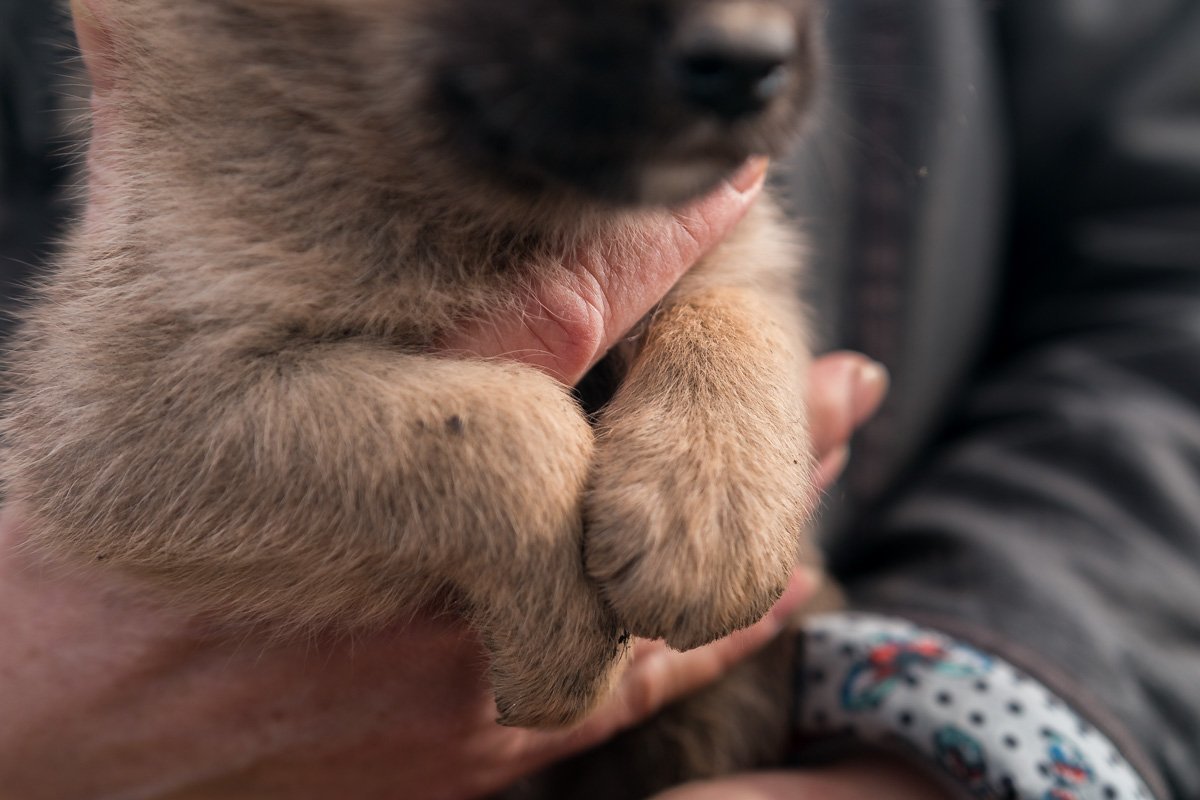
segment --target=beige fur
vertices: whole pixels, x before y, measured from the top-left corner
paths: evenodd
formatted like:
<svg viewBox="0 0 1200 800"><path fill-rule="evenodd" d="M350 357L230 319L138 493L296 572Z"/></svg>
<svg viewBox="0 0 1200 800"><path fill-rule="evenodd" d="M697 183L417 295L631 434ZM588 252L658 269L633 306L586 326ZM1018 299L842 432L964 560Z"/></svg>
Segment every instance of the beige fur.
<svg viewBox="0 0 1200 800"><path fill-rule="evenodd" d="M738 665L720 681L671 706L647 722L621 734L596 749L559 764L502 792L492 800L645 800L675 785L758 769L778 767L785 758L794 733L791 727L796 680L795 665L802 654L796 651L797 637L781 636L750 660ZM833 611L844 606L844 598L837 588L827 582L795 621L798 625L804 615Z"/></svg>
<svg viewBox="0 0 1200 800"><path fill-rule="evenodd" d="M665 639L680 650L694 647L758 621L779 597L798 558L798 536L809 516L811 460L802 404L807 358L796 284L788 279L800 262L773 210L765 202L744 221L734 238L688 275L659 309L623 384L602 416L587 510L587 567L626 626L638 636Z"/></svg>
<svg viewBox="0 0 1200 800"><path fill-rule="evenodd" d="M640 201L613 205L555 179L527 192L528 175L489 174L458 150L465 123L444 111L434 65L459 64L453 33L481 0L433 3L422 0L112 0L110 114L96 141L111 169L91 177L97 205L73 236L14 348L4 423L6 496L26 509L33 546L61 557L100 561L150 577L172 598L226 620L290 627L377 625L447 592L479 628L490 651L499 718L508 725L571 724L603 698L624 657L626 631L692 647L754 622L780 594L797 556L812 493L810 451L801 404L808 354L793 280L800 258L771 204L761 202L731 239L686 278L653 316L619 390L594 431L569 391L535 369L513 363L438 356L434 346L455 324L517 312L529 283L565 275L570 254L602 266L613 254L645 251L638 225L661 211ZM785 141L802 100L790 100L737 146L766 151ZM549 15L547 41L586 29ZM495 75L472 65L465 86ZM515 0L500 15L536 13ZM700 3L663 0L673 14Z"/></svg>

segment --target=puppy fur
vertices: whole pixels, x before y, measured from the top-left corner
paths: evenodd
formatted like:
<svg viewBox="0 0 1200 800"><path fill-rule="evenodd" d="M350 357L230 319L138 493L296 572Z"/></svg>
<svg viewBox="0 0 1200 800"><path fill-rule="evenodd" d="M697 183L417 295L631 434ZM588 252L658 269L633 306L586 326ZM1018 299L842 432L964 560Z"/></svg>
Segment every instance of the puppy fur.
<svg viewBox="0 0 1200 800"><path fill-rule="evenodd" d="M90 176L93 204L30 312L11 359L3 421L5 493L27 516L31 545L58 559L99 561L152 579L173 600L227 622L265 623L277 629L378 625L440 596L450 596L484 636L501 722L526 726L569 725L598 703L620 670L629 633L692 648L752 623L779 597L797 558L813 495L803 401L808 349L794 281L801 258L775 207L764 199L726 242L685 278L649 320L619 387L593 427L570 391L536 369L507 361L448 357L436 351L447 332L469 321L516 313L531 282L571 277L571 266L647 250L638 232L647 219L715 184L751 153L775 153L793 136L807 97L810 52L797 52L795 87L757 119L707 141L703 166L666 188L643 177L695 142L688 115L657 95L644 54L674 21L717 0L450 0L204 0L110 0L106 5L107 115L94 140L108 168ZM806 34L807 1L780 2Z"/></svg>

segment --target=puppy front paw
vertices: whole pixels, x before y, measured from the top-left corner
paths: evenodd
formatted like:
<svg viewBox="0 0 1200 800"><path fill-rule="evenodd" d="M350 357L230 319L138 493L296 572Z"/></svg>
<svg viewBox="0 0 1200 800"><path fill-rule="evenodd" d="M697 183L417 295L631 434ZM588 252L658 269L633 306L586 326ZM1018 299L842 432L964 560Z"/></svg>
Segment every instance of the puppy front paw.
<svg viewBox="0 0 1200 800"><path fill-rule="evenodd" d="M804 531L815 499L808 439L803 428L751 421L740 425L731 420L682 422L668 414L638 416L645 424L612 424L599 444L586 509L585 557L587 569L623 623L637 636L665 639L670 646L683 650L700 646L759 621L781 595L801 554Z"/></svg>
<svg viewBox="0 0 1200 800"><path fill-rule="evenodd" d="M491 653L491 677L498 714L497 722L504 726L532 728L562 728L578 723L607 696L624 668L629 651L628 640L611 610L604 605L591 588L582 593L561 583L550 587L552 591L564 591L577 595L566 602L556 602L554 610L527 607L528 612L547 611L543 613L527 613L521 635L498 639L485 635L485 642Z"/></svg>

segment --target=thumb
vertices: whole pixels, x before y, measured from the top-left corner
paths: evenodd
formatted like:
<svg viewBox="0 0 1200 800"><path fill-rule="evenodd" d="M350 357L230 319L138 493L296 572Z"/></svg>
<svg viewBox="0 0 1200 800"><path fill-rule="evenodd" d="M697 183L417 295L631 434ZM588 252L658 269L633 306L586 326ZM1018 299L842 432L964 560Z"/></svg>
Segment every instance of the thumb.
<svg viewBox="0 0 1200 800"><path fill-rule="evenodd" d="M679 279L735 227L760 193L765 177L766 159L753 159L729 180L703 198L679 210L648 215L623 241L599 242L566 262L564 271L532 287L522 309L505 318L472 321L441 342L443 350L485 358L508 358L540 369L566 385L573 385L663 299Z"/></svg>
<svg viewBox="0 0 1200 800"><path fill-rule="evenodd" d="M746 214L762 190L768 165L767 158L757 157L751 159L737 172L715 190L702 198L665 216L644 232L642 246L632 251L628 248L615 252L602 252L602 272L594 283L603 295L599 300L600 307L608 311L598 350L586 367L590 367L623 338L660 302L683 275L727 237ZM585 368L575 378L583 377Z"/></svg>

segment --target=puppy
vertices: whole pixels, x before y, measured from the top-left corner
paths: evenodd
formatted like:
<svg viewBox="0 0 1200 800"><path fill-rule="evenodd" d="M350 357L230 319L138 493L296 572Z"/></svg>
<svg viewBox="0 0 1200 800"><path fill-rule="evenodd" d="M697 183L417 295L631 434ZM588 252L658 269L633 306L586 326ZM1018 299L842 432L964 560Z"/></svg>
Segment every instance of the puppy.
<svg viewBox="0 0 1200 800"><path fill-rule="evenodd" d="M103 207L82 222L28 317L12 358L3 428L6 497L25 509L32 546L62 558L99 561L151 578L174 598L222 620L289 627L378 625L436 596L451 596L483 635L501 722L521 726L569 725L594 708L620 669L629 633L691 648L757 621L780 595L797 558L813 495L803 399L808 349L794 282L801 258L772 203L761 201L727 242L682 280L647 322L594 426L570 392L536 369L513 363L438 355L435 344L464 322L519 312L528 284L565 277L569 264L639 247L640 223L715 186L751 155L777 153L795 136L812 88L809 0L206 0L109 0L110 120L96 136L112 167L93 178Z"/></svg>

